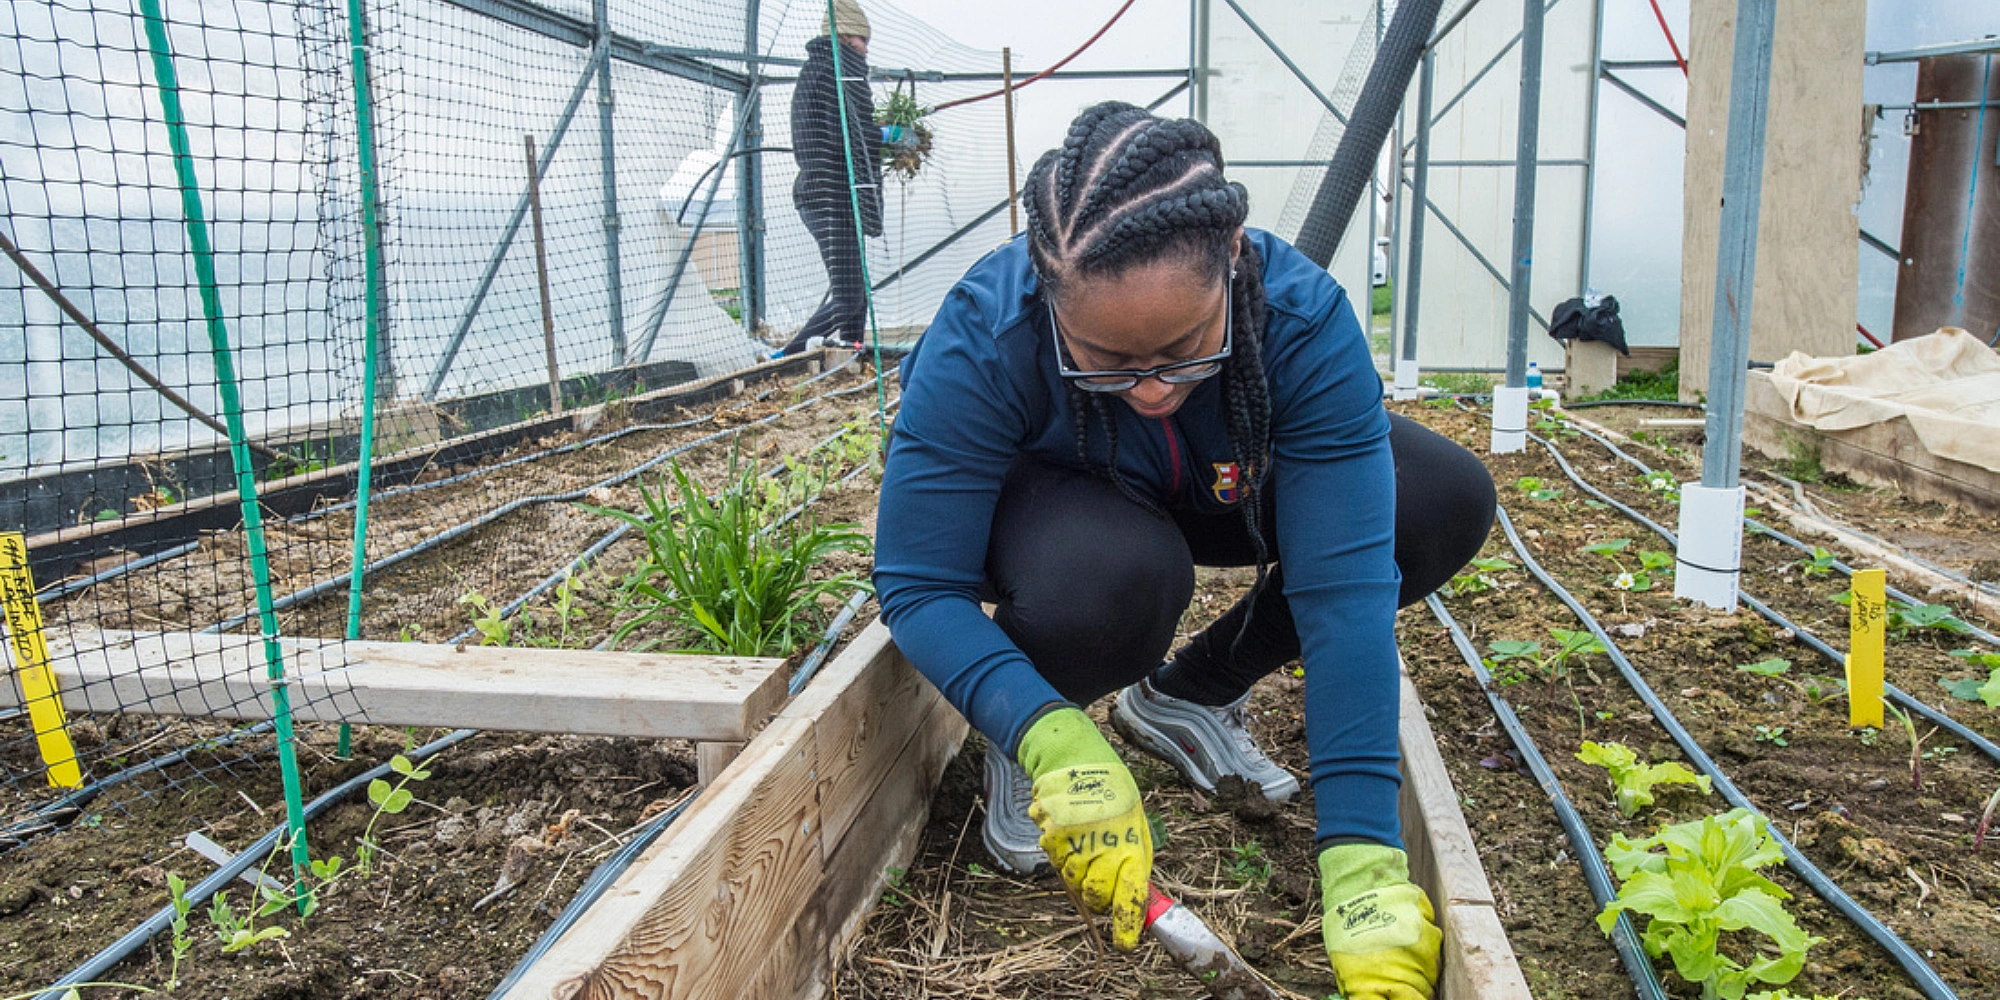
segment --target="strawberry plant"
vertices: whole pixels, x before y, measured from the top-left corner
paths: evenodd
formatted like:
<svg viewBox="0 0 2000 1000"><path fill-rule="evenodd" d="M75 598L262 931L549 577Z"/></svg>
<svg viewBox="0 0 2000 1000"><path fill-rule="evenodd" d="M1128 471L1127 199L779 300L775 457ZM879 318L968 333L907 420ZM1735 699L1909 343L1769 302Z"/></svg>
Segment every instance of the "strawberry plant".
<svg viewBox="0 0 2000 1000"><path fill-rule="evenodd" d="M1736 665L1736 669L1777 680L1798 690L1812 702L1817 703L1844 691L1843 683L1834 679L1813 675L1806 675L1803 680L1793 680L1788 675L1793 665L1791 660L1780 657L1776 657L1752 663Z"/></svg>
<svg viewBox="0 0 2000 1000"><path fill-rule="evenodd" d="M2000 708L2000 655L1972 649L1951 650L1949 656L1965 660L1974 668L1988 670L1990 674L1983 680L1977 676L1955 680L1939 680L1940 685L1953 696L1964 700L1981 702L1992 708Z"/></svg>
<svg viewBox="0 0 2000 1000"><path fill-rule="evenodd" d="M1482 592L1498 587L1499 583L1492 574L1516 568L1514 563L1502 557L1482 557L1471 560L1467 572L1452 577L1446 587L1454 595Z"/></svg>
<svg viewBox="0 0 2000 1000"><path fill-rule="evenodd" d="M1603 744L1585 741L1576 757L1585 763L1605 767L1609 772L1615 791L1615 801L1622 815L1632 817L1641 809L1655 803L1653 788L1657 785L1688 785L1696 787L1704 794L1711 792L1711 779L1703 775L1697 775L1677 761L1650 765L1639 759L1634 751L1622 744L1614 742Z"/></svg>
<svg viewBox="0 0 2000 1000"><path fill-rule="evenodd" d="M1561 490L1549 487L1540 477L1526 476L1516 480L1515 486L1528 495L1531 500L1543 501L1557 499L1561 494Z"/></svg>
<svg viewBox="0 0 2000 1000"><path fill-rule="evenodd" d="M1610 561L1618 571L1609 577L1615 587L1623 591L1643 592L1651 590L1654 585L1653 574L1666 572L1672 568L1674 556L1670 553L1649 550L1636 553L1639 564L1635 570L1618 557L1630 544L1630 539L1618 538L1583 546L1580 551L1601 556Z"/></svg>
<svg viewBox="0 0 2000 1000"><path fill-rule="evenodd" d="M1782 904L1791 895L1756 871L1782 860L1782 852L1763 817L1741 808L1690 822L1665 826L1653 837L1634 842L1617 833L1604 853L1622 882L1619 894L1597 918L1601 930L1609 936L1621 911L1645 918L1640 940L1652 958L1671 957L1676 974L1700 987L1702 1000L1741 1000L1752 984L1787 984L1801 972L1807 951L1822 939L1806 934ZM1767 939L1762 947L1748 946L1735 932L1748 930Z"/></svg>
<svg viewBox="0 0 2000 1000"><path fill-rule="evenodd" d="M1804 577L1828 576L1832 572L1834 564L1837 560L1834 554L1821 547L1815 546L1810 557L1799 560L1791 564L1799 569Z"/></svg>

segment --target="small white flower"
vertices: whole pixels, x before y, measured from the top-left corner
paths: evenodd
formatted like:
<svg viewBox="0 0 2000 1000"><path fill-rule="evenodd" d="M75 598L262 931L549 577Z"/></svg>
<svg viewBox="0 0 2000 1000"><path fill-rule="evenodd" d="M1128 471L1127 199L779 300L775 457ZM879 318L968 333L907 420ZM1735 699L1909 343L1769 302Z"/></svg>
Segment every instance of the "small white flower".
<svg viewBox="0 0 2000 1000"><path fill-rule="evenodd" d="M1629 572L1622 572L1616 578L1614 584L1618 589L1630 591L1636 583L1633 574Z"/></svg>

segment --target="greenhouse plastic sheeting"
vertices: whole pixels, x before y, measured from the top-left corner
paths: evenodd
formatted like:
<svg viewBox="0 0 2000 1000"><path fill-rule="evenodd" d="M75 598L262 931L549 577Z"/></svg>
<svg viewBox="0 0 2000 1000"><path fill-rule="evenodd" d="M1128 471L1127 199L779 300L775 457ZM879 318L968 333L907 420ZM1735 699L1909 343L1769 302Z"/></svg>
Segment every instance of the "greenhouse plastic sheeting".
<svg viewBox="0 0 2000 1000"><path fill-rule="evenodd" d="M1814 358L1798 352L1775 364L1770 381L1787 403L1792 419L1823 431L1840 431L1905 418L1931 454L2000 473L2000 401L2000 355L1964 330L1948 327L1926 336L1899 341L1873 354L1838 358Z"/></svg>

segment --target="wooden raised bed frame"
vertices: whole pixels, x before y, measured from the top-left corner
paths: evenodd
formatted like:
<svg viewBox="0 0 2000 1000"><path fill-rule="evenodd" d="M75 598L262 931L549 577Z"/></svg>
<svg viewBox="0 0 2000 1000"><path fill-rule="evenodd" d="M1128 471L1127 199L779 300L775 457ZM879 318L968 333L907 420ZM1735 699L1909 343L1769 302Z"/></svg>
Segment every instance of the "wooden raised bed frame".
<svg viewBox="0 0 2000 1000"><path fill-rule="evenodd" d="M885 868L906 865L915 854L936 784L968 734L967 724L900 655L880 621L871 625L760 732L665 833L507 995L508 1000L612 1000L616 998L815 998L826 995L839 962L886 885ZM1437 1000L1529 1000L1530 995L1494 910L1493 897L1415 691L1406 677L1402 683L1403 818L1413 877L1435 900L1445 933L1443 974Z"/></svg>

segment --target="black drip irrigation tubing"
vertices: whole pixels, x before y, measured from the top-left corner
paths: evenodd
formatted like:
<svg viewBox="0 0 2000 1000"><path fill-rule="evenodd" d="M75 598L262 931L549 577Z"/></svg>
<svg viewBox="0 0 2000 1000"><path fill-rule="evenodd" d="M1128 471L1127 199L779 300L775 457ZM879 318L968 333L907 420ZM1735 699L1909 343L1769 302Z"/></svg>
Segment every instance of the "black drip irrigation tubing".
<svg viewBox="0 0 2000 1000"><path fill-rule="evenodd" d="M109 947L52 984L38 995L38 1000L60 1000L74 985L96 981L152 937L168 927L175 916L175 908L170 905L156 912ZM289 828L280 824L206 878L188 888L185 897L191 906L198 906L279 847ZM391 772L390 764L383 764L351 779L316 798L304 807L304 817L314 818L352 793L367 787L372 780L386 776ZM474 730L458 730L426 745L409 751L405 756L413 762L423 760L475 734Z"/></svg>
<svg viewBox="0 0 2000 1000"><path fill-rule="evenodd" d="M632 434L650 431L681 429L713 421L717 415L711 414L685 421L633 425L582 441L546 449L435 481L413 484L372 493L371 500L435 489L490 474L511 467L605 443ZM37 593L38 602L59 599L126 574L190 553L199 548L200 542L190 542L126 562L84 579L53 584ZM746 402L726 409L736 409L767 398L784 388L803 388L840 372L844 368L835 366L790 386L774 386L759 393ZM287 518L290 523L304 523L357 505L358 501L351 499Z"/></svg>
<svg viewBox="0 0 2000 1000"><path fill-rule="evenodd" d="M634 841L621 847L596 868L552 924L542 934L489 995L489 1000L502 999L520 980L615 882L638 856L656 839L659 834L691 805L699 794L698 790L639 831ZM801 663L788 685L788 696L796 696L816 672L831 648L859 610L873 595L864 591L856 594L843 607L816 646Z"/></svg>
<svg viewBox="0 0 2000 1000"><path fill-rule="evenodd" d="M686 452L721 439L739 436L744 432L825 400L874 388L871 381L860 385L821 394L754 421L708 434L670 449L633 467L575 490L552 494L541 494L516 498L478 517L455 526L368 564L363 570L364 579L470 534L527 507L550 503L573 502L587 497L592 491L624 483ZM344 591L352 581L352 574L343 574L317 582L272 601L271 612L281 611L337 591ZM204 629L203 634L228 632L255 619L260 612L245 611Z"/></svg>
<svg viewBox="0 0 2000 1000"><path fill-rule="evenodd" d="M269 731L274 724L267 721L239 729L124 769L92 782L34 810L32 817L0 831L0 841L11 840L16 847L31 837L54 830L58 826L57 816L67 811L77 810L111 787L182 762L190 753L227 746L247 737Z"/></svg>
<svg viewBox="0 0 2000 1000"><path fill-rule="evenodd" d="M1497 519L1516 553L1530 573L1564 604L1605 648L1606 654L1684 754L1732 806L1764 815L1709 757L1647 683L1589 611L1536 562L1514 528L1505 508L1496 505ZM1930 1000L1957 1000L1957 995L1911 946L1845 893L1772 825L1768 830L1783 852L1788 867L1824 899L1879 945L1912 977L1920 991Z"/></svg>
<svg viewBox="0 0 2000 1000"><path fill-rule="evenodd" d="M536 598L561 584L631 532L633 525L621 523L558 569L501 608L498 616L503 619L510 618ZM806 449L805 455L814 454L847 435L851 429L844 427ZM817 494L773 523L773 527L790 521L818 498ZM447 645L468 641L479 632L476 627L469 627L447 640ZM781 460L760 474L765 477L774 476L785 468ZM843 484L853 478L862 469L856 468L838 481ZM887 410L895 410L899 400L887 405Z"/></svg>
<svg viewBox="0 0 2000 1000"><path fill-rule="evenodd" d="M1991 587L1944 567L1938 566L1886 541L1868 536L1843 524L1842 529L1867 538L1876 545L1895 551L1902 557L1948 579L1974 587L1988 593L1996 593ZM1653 470L1642 461L1619 448L1615 443L1586 427L1570 424L1570 428L1594 441L1622 460L1649 475ZM1745 516L1744 522L1753 532L1767 536L1808 555L1814 554L1814 547L1754 519ZM1966 629L1965 634L1993 646L2000 647L2000 637L1975 625L1961 620ZM1929 603L1891 586L1884 588L1888 596L1912 606ZM1836 559L1832 564L1833 568L1850 578L1854 571L1850 565ZM1829 524L1824 517L1816 519Z"/></svg>
<svg viewBox="0 0 2000 1000"><path fill-rule="evenodd" d="M47 817L94 798L104 790L143 774L169 766L183 759L187 751L182 750L122 770L97 780L82 788L35 809L33 817L0 832L0 838L30 825L40 827ZM770 421L817 402L840 395L854 394L872 386L872 381L861 385L819 395L765 418L722 432L706 436L685 446L681 450L695 447L731 433L737 433ZM527 594L520 598L511 606L517 610L535 596L556 585L578 565L606 549L623 535L621 530L594 545L562 571L548 578ZM233 732L222 738L231 742L269 727L268 721ZM330 588L325 585L330 581L323 582L289 596L287 600L294 604L309 598L298 596L314 590L312 596L317 596ZM209 627L202 631L211 633L225 631L232 623L241 624L253 616L243 615ZM391 559L401 561L417 553L409 549L371 565L370 573ZM833 368L789 388L799 388L830 376L842 369ZM444 536L438 536L418 544L417 549L440 544ZM110 576L135 568L137 564L130 563L108 572ZM761 401L784 387L775 387L754 398ZM453 642L464 641L470 637L474 629L453 638ZM12 715L0 716L0 721L23 713L16 711ZM28 835L35 835L49 830L39 828ZM160 553L158 559L170 558L169 553ZM671 450L663 459L679 452Z"/></svg>
<svg viewBox="0 0 2000 1000"><path fill-rule="evenodd" d="M1618 896L1602 853L1547 762L1505 698L1501 696L1471 642L1434 592L1425 601L1439 622L1446 626L1453 642L1474 675L1500 723L1549 800L1577 858L1589 890L1600 911ZM1614 948L1642 1000L1667 1000L1667 995L1648 956L1644 952L1630 911L1620 911L1611 937Z"/></svg>
<svg viewBox="0 0 2000 1000"><path fill-rule="evenodd" d="M1964 740L2000 764L2000 746L1952 718L1941 709L1917 699L1885 681L1884 693L1895 704ZM1568 478L1580 488L1656 534L1670 545L1678 546L1677 535L1638 511L1608 495L1585 480L1550 441L1530 433L1529 437L1547 449ZM1744 590L1739 586L1736 593L1749 607L1778 627L1789 631L1804 644L1843 669L1846 661L1843 653Z"/></svg>

